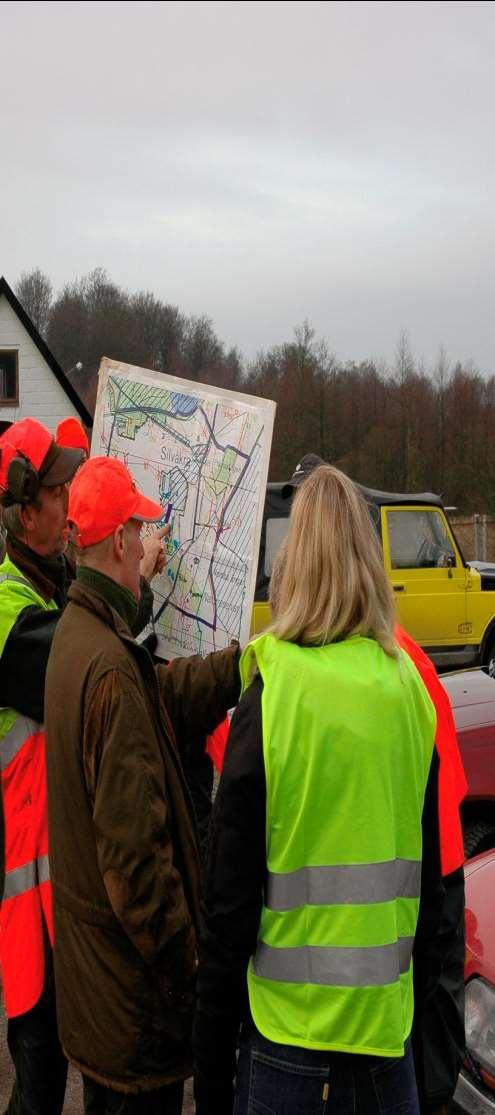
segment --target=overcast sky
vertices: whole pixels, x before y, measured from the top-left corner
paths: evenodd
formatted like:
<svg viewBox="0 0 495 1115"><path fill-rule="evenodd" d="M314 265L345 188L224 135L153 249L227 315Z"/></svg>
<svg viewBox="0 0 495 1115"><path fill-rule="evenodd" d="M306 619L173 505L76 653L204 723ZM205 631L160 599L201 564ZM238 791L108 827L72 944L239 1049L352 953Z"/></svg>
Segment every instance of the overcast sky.
<svg viewBox="0 0 495 1115"><path fill-rule="evenodd" d="M187 313L208 313L226 344L238 344L246 356L291 337L293 326L308 318L339 358L392 357L400 328L408 329L415 354L432 363L442 342L453 360L472 358L484 373L495 371L495 153L494 138L495 4L490 2L211 2L11 3L1 4L0 127L0 270L13 286L21 270L41 266L57 287L99 265L129 290L147 288Z"/></svg>

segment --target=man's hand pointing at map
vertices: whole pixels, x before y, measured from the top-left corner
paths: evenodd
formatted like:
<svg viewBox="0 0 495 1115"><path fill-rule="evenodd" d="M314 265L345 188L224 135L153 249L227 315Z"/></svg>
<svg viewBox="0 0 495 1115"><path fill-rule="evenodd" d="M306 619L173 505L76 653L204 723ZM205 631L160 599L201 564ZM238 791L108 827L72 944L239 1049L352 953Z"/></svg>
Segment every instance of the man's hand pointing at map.
<svg viewBox="0 0 495 1115"><path fill-rule="evenodd" d="M166 561L166 553L164 543L170 533L171 527L170 523L158 528L158 530L142 539L144 553L140 563L140 574L149 582L158 574L162 572Z"/></svg>

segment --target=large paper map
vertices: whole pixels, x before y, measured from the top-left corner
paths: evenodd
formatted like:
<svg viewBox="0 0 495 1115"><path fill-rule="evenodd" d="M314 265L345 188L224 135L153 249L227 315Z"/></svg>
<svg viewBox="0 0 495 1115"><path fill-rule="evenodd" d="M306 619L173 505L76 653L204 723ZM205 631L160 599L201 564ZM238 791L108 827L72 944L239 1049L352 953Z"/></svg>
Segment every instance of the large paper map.
<svg viewBox="0 0 495 1115"><path fill-rule="evenodd" d="M142 369L105 358L101 362L91 455L111 455L125 461L140 488L163 506L163 521L171 524L165 572L154 580L154 623L161 655L166 658L206 652L227 646L233 637L245 643L249 631L275 407L270 401Z"/></svg>

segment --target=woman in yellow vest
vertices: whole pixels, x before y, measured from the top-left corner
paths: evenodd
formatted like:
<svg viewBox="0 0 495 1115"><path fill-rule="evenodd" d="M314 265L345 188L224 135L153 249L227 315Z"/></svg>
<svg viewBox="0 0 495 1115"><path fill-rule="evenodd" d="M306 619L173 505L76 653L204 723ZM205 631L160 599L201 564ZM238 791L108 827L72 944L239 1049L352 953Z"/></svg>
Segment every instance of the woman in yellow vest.
<svg viewBox="0 0 495 1115"><path fill-rule="evenodd" d="M294 497L287 538L272 588L273 626L246 648L241 661L243 695L233 718L222 780L214 810L207 892L207 936L195 1031L197 1115L323 1115L328 1112L358 1115L417 1115L419 1109L410 1040L413 1011L412 951L422 947L427 961L429 942L437 930L443 895L438 842L435 710L413 663L394 641L394 602L365 505L353 483L335 468L323 465L304 481ZM242 1024L239 1064L234 1053Z"/></svg>

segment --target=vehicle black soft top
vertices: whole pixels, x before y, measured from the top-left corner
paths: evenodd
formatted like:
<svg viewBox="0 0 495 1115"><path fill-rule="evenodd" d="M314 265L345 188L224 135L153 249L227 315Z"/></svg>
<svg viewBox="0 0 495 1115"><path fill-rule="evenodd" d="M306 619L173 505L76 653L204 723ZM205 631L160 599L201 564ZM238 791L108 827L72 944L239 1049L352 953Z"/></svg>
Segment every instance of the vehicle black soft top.
<svg viewBox="0 0 495 1115"><path fill-rule="evenodd" d="M376 490L367 487L356 482L356 485L362 493L368 503L372 503L378 506L394 504L399 505L423 505L427 504L439 507L443 507L443 501L439 496L431 492L415 493L393 493ZM280 495L282 490L287 482L270 482L267 487L275 496Z"/></svg>
<svg viewBox="0 0 495 1115"><path fill-rule="evenodd" d="M443 507L443 501L439 496L431 492L415 493L390 493L368 488L358 483L357 485L367 502L372 503L378 506L393 504L402 505L425 505L425 504Z"/></svg>

